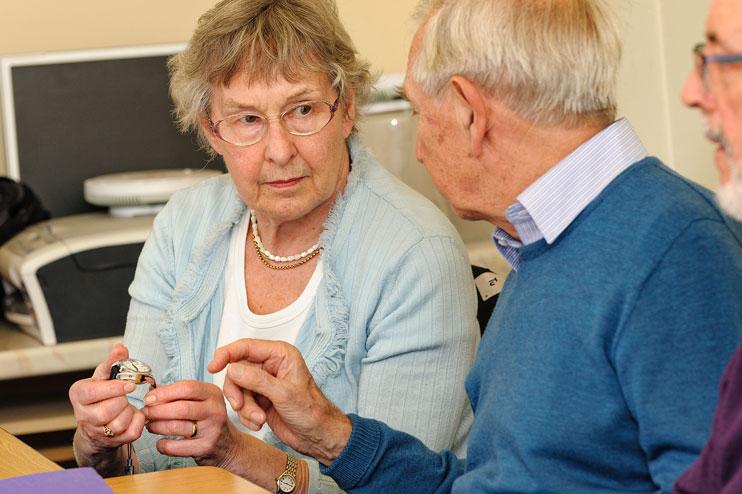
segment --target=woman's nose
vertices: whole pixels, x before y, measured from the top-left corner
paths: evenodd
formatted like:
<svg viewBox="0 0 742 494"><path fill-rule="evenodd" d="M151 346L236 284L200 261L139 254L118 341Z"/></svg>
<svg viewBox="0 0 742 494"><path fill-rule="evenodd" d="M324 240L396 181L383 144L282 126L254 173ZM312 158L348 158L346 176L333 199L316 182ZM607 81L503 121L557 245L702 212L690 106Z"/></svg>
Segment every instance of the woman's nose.
<svg viewBox="0 0 742 494"><path fill-rule="evenodd" d="M288 133L282 122L278 119L270 121L265 138L265 150L266 158L276 164L281 165L288 163L296 151L293 139L295 137Z"/></svg>

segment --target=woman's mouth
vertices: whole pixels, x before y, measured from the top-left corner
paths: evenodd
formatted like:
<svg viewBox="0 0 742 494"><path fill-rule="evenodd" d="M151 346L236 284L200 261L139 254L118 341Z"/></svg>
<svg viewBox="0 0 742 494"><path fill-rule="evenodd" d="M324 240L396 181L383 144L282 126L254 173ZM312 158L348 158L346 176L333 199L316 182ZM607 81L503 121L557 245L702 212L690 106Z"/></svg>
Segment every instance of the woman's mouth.
<svg viewBox="0 0 742 494"><path fill-rule="evenodd" d="M281 189L290 187L294 186L300 182L304 177L297 177L293 178L284 180L277 180L266 182L266 184L272 187Z"/></svg>

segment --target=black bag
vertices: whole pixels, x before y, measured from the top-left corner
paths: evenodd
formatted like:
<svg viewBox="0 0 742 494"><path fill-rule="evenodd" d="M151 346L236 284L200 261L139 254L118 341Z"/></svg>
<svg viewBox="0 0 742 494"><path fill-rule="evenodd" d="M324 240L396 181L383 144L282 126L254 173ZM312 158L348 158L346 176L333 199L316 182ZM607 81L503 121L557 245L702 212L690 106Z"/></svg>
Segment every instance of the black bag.
<svg viewBox="0 0 742 494"><path fill-rule="evenodd" d="M40 201L28 186L5 177L0 177L0 246L28 226L50 218L50 214L44 208Z"/></svg>
<svg viewBox="0 0 742 494"><path fill-rule="evenodd" d="M48 211L44 209L40 201L28 186L5 177L0 177L0 246L27 227L35 223L48 219L50 215ZM5 296L3 283L0 283L0 319L4 319L4 310Z"/></svg>

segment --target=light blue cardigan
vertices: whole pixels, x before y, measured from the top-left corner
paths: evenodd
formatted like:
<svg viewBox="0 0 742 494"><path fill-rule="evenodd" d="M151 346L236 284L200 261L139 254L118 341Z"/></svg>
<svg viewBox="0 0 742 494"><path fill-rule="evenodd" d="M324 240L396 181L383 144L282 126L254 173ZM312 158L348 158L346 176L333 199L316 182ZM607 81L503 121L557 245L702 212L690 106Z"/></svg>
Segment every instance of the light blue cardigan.
<svg viewBox="0 0 742 494"><path fill-rule="evenodd" d="M414 435L435 450L447 448L462 452L473 415L462 383L472 363L479 338L471 270L462 243L454 229L437 208L384 170L354 138L350 143L353 162L346 189L335 202L320 240L325 271L311 310L296 343L321 390L342 410L378 419ZM159 384L189 379L213 382L205 367L214 354L223 308L224 272L230 234L247 209L227 174L175 195L155 220L153 231L143 249L130 292L132 298L124 340L132 356L150 364ZM157 452L155 444L159 437L145 432L135 445L142 470L147 471L194 465L191 459L165 457ZM338 491L332 479L320 477L318 464L311 460L309 493ZM129 398L139 408L144 390L139 390ZM286 449L271 432L265 441Z"/></svg>

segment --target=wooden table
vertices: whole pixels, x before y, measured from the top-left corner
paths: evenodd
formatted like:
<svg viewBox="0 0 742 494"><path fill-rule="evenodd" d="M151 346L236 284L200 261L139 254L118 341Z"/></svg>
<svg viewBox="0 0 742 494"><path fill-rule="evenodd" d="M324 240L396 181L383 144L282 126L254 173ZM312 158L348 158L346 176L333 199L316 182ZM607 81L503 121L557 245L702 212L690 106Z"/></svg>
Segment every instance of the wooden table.
<svg viewBox="0 0 742 494"><path fill-rule="evenodd" d="M269 494L269 492L226 470L214 467L193 467L187 468L108 478L104 481L110 486L115 494L201 494L205 492L217 494ZM53 471L62 469L59 465L49 460L0 427L0 479L23 475Z"/></svg>
<svg viewBox="0 0 742 494"><path fill-rule="evenodd" d="M0 479L23 475L52 471L57 470L63 470L60 466L40 454L33 449L0 427L0 459Z"/></svg>
<svg viewBox="0 0 742 494"><path fill-rule="evenodd" d="M200 494L204 493L235 494L269 494L269 492L224 469L213 467L192 467L185 468L104 479L116 494L142 494L146 493L161 494Z"/></svg>

